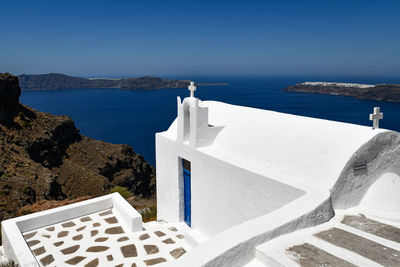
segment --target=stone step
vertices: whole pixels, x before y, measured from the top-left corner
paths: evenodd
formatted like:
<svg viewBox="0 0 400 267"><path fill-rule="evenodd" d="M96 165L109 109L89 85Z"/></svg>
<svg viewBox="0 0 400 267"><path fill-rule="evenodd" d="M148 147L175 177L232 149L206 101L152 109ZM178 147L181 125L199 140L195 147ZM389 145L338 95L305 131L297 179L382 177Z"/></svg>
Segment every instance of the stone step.
<svg viewBox="0 0 400 267"><path fill-rule="evenodd" d="M381 267L383 266L351 251L334 245L316 237L311 234L306 235L302 235L301 239L297 238L300 236L295 236L293 242L291 242L290 237L282 242L277 242L275 241L258 246L256 254L258 259L263 262L266 266L277 267L291 267L289 266L297 267L302 266L306 267L327 266L347 266L345 267L356 266Z"/></svg>
<svg viewBox="0 0 400 267"><path fill-rule="evenodd" d="M400 266L400 251L396 250L373 241L338 228L334 227L316 234L314 235L319 238L336 246L346 249L362 256L384 266Z"/></svg>
<svg viewBox="0 0 400 267"><path fill-rule="evenodd" d="M180 227L182 228L185 233L185 240L190 246L194 247L206 241L207 239L207 237L203 235L200 231L191 228L185 223L180 223Z"/></svg>
<svg viewBox="0 0 400 267"><path fill-rule="evenodd" d="M355 215L348 216L350 215L344 217L341 223L352 227L371 234L378 236L382 238L390 240L394 242L400 243L400 229L396 227L386 224L381 223L370 219L362 215L354 216Z"/></svg>
<svg viewBox="0 0 400 267"><path fill-rule="evenodd" d="M400 243L395 242L367 232L358 229L347 225L342 223L338 223L334 225L331 226L338 228L356 235L375 242L388 247L392 248L392 249L400 251ZM323 230L327 230L329 228L327 228Z"/></svg>
<svg viewBox="0 0 400 267"><path fill-rule="evenodd" d="M339 215L328 222L318 226L308 228L285 235L269 241L261 245L256 248L256 258L267 266L279 267L284 266L302 266L306 267L329 266L344 266L348 267L357 266L382 267L383 266L400 266L400 246L399 239L400 229L390 224L390 222L383 223L379 221L370 219L362 215Z"/></svg>
<svg viewBox="0 0 400 267"><path fill-rule="evenodd" d="M354 252L349 250L332 244L323 240L312 235L307 237L306 238L307 242L323 251L332 255L337 258L341 259L353 265L362 267L366 266L371 267L381 267L383 266L362 256ZM329 265L327 261L326 265Z"/></svg>
<svg viewBox="0 0 400 267"><path fill-rule="evenodd" d="M308 243L305 243L300 245L296 245L287 249L287 251L290 257L301 266L313 267L328 266L354 267L357 266L349 262L333 255L319 248Z"/></svg>

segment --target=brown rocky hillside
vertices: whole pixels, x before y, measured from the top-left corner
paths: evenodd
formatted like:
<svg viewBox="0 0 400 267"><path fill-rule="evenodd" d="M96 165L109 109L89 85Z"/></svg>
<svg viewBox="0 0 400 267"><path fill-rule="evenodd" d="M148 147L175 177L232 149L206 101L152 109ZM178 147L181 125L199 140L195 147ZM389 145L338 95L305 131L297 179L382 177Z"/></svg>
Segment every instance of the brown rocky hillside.
<svg viewBox="0 0 400 267"><path fill-rule="evenodd" d="M9 74L0 74L0 220L15 216L21 207L46 200L65 200L85 196L94 197L106 194L113 187L117 185L127 187L136 197L148 199L154 198L155 192L155 169L141 156L135 153L129 145L117 145L91 139L80 134L71 118L64 116L57 116L37 111L20 103L19 98L21 90L18 84L18 78Z"/></svg>

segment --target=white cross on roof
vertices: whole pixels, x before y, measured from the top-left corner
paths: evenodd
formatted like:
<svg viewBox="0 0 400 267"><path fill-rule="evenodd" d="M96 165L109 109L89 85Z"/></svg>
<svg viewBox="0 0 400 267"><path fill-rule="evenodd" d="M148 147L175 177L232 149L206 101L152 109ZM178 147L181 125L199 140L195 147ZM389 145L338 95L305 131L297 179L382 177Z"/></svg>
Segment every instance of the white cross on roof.
<svg viewBox="0 0 400 267"><path fill-rule="evenodd" d="M190 86L189 84L188 89L190 92L190 97L194 97L194 91L196 91L196 86L195 86L193 81L190 81Z"/></svg>
<svg viewBox="0 0 400 267"><path fill-rule="evenodd" d="M372 114L370 114L370 120L374 121L373 122L373 129L378 129L379 127L379 120L382 119L383 119L383 113L380 113L380 107L374 107L374 113Z"/></svg>

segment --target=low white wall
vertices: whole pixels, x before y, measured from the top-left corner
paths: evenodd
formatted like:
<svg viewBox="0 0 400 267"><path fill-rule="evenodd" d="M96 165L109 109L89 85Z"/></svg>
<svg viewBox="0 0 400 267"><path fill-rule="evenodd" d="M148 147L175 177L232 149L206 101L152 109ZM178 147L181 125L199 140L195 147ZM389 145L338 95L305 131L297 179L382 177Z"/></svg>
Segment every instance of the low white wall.
<svg viewBox="0 0 400 267"><path fill-rule="evenodd" d="M69 205L10 219L1 222L2 240L5 254L8 259L13 261L21 266L39 266L25 240L22 233L75 218L107 209L114 208L120 215L122 222L130 231L134 232L142 230L142 217L132 206L123 199L119 193L114 193L108 195L92 199Z"/></svg>
<svg viewBox="0 0 400 267"><path fill-rule="evenodd" d="M374 184L372 184L363 198L360 204L361 207L374 209L382 211L395 212L400 212L400 176L393 173L386 173L379 178Z"/></svg>
<svg viewBox="0 0 400 267"><path fill-rule="evenodd" d="M290 186L259 175L248 170L236 166L202 153L201 149L192 149L186 144L179 144L157 133L156 141L157 153L157 189L158 219L174 222L183 221L183 186L181 174L181 157L191 161L191 217L192 227L207 236L211 236L246 221L271 212L302 196L305 192Z"/></svg>
<svg viewBox="0 0 400 267"><path fill-rule="evenodd" d="M378 179L387 173L392 173L400 176L400 135L398 132L389 131L378 134L359 148L348 161L332 190L332 198L334 209L345 209L353 207L359 204L361 200L367 192L371 185L375 183ZM362 166L363 170L359 171L355 171L355 167Z"/></svg>

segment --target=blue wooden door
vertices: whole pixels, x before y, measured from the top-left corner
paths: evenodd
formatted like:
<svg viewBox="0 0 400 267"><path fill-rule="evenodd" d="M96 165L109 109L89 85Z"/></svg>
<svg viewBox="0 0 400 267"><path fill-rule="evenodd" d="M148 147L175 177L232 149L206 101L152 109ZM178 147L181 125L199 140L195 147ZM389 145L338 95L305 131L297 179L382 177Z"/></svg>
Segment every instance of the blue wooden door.
<svg viewBox="0 0 400 267"><path fill-rule="evenodd" d="M183 168L184 188L184 219L187 225L191 227L191 177L190 162L183 160L182 165L183 163Z"/></svg>

